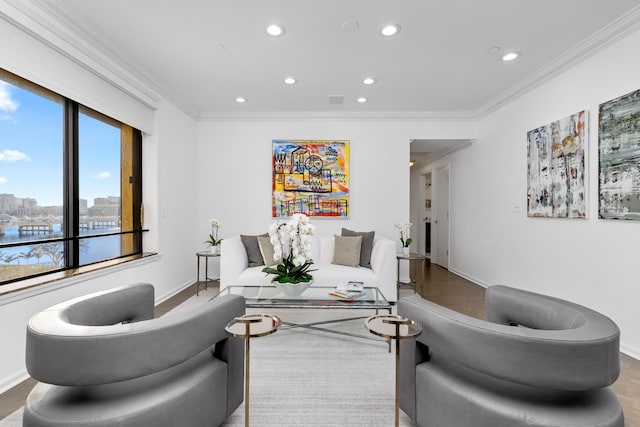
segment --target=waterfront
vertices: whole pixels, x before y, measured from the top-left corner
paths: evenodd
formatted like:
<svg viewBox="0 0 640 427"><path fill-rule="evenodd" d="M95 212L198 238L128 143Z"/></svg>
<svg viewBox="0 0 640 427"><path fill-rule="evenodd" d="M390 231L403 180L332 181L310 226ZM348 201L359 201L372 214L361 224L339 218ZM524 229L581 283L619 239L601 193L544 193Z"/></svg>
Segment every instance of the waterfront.
<svg viewBox="0 0 640 427"><path fill-rule="evenodd" d="M4 235L0 235L0 265L40 265L54 267L59 267L62 259L63 242L39 243L38 240L45 240L63 237L61 225L53 223L50 232L26 233L20 234L18 225L4 227ZM84 239L80 240L81 249L80 254L80 261L82 265L119 256L121 245L121 237L116 235ZM111 227L109 228L92 229L86 228L81 230L80 235L85 236L116 232L120 231L120 227ZM13 244L25 241L26 245L6 247L2 244Z"/></svg>

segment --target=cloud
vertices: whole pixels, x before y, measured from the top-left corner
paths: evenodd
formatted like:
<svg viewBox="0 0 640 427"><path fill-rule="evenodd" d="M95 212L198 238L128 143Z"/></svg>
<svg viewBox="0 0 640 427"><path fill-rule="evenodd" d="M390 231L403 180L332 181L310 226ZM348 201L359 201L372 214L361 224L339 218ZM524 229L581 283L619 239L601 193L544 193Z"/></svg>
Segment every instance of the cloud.
<svg viewBox="0 0 640 427"><path fill-rule="evenodd" d="M0 176L0 184L4 184L4 183L8 182L8 179Z"/></svg>
<svg viewBox="0 0 640 427"><path fill-rule="evenodd" d="M7 83L3 81L0 81L0 120L8 120L12 119L12 114L18 109L19 105L16 101L12 99L10 90L11 86Z"/></svg>
<svg viewBox="0 0 640 427"><path fill-rule="evenodd" d="M0 162L14 163L20 161L30 161L31 159L24 153L17 150L6 149L0 153Z"/></svg>
<svg viewBox="0 0 640 427"><path fill-rule="evenodd" d="M102 172L96 175L95 178L100 179L106 179L111 177L111 175L110 173L105 171L106 172Z"/></svg>

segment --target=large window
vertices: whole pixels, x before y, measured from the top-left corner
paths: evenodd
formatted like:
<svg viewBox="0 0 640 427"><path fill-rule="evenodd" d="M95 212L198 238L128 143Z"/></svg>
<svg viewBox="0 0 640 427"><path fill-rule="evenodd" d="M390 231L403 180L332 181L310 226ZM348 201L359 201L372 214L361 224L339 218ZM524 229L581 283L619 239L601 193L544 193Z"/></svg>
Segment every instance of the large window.
<svg viewBox="0 0 640 427"><path fill-rule="evenodd" d="M141 224L141 132L133 128L0 69L0 284L52 272L77 268L85 265L142 253Z"/></svg>

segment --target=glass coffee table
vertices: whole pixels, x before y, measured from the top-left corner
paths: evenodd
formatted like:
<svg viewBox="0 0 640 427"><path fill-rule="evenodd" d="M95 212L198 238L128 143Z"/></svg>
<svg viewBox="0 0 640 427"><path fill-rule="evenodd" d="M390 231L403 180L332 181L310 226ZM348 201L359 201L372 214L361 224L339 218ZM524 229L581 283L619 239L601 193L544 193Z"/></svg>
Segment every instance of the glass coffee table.
<svg viewBox="0 0 640 427"><path fill-rule="evenodd" d="M391 314L392 306L386 299L377 287L365 287L363 295L353 299L346 299L330 295L336 287L329 287L313 286L307 289L299 296L287 296L274 285L259 286L241 285L231 285L222 290L218 295L242 295L245 299L246 307L264 309L314 309L337 310L341 309L374 310L378 314L381 310ZM282 319L282 324L287 326L280 329L305 328L331 333L351 336L371 340L382 341L369 334L360 334L352 332L333 329L322 327L324 325L371 317L363 314L363 316L324 320L308 323L293 323ZM385 340L388 345L391 352L391 340Z"/></svg>

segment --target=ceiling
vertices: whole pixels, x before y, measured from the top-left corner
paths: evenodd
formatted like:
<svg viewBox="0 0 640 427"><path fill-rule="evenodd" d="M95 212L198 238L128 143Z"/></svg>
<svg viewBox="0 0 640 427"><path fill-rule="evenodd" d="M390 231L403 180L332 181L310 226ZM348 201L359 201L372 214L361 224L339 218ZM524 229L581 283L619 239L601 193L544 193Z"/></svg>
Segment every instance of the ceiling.
<svg viewBox="0 0 640 427"><path fill-rule="evenodd" d="M72 28L74 35L93 46L194 117L283 114L446 117L478 117L576 61L582 59L640 24L639 0L321 0L37 0L55 16ZM387 23L400 24L401 32L385 39L379 31ZM285 35L277 37L267 35L265 28L274 22L285 26ZM501 54L516 50L521 56L513 62L500 61ZM291 75L299 80L295 85L285 85L282 80ZM361 83L367 75L378 79L372 86ZM331 96L343 97L343 103L330 103ZM365 104L356 102L357 97L367 97ZM234 100L240 96L248 100L241 104Z"/></svg>

